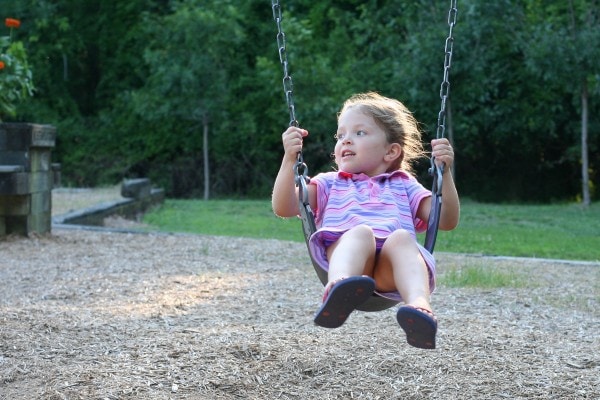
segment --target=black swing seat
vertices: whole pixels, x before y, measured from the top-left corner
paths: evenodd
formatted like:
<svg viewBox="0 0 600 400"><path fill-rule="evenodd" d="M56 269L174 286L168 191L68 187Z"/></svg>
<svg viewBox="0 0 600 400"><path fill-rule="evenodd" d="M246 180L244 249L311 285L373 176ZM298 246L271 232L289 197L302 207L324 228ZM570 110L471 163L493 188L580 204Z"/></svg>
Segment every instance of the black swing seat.
<svg viewBox="0 0 600 400"><path fill-rule="evenodd" d="M433 253L438 229L442 203L441 196L441 192L443 168L432 168L433 174L432 201L430 215L425 240L424 247L429 251ZM311 236L317 230L316 227L314 214L308 200L306 181L308 180L303 177L297 180L299 199L299 208L305 241L307 248L309 247L309 241ZM356 308L361 311L372 312L381 311L392 307L400 303L395 300L383 297L377 294L373 294L366 302ZM328 283L328 276L326 271L321 268L311 254L309 249L309 255L316 274L324 286Z"/></svg>

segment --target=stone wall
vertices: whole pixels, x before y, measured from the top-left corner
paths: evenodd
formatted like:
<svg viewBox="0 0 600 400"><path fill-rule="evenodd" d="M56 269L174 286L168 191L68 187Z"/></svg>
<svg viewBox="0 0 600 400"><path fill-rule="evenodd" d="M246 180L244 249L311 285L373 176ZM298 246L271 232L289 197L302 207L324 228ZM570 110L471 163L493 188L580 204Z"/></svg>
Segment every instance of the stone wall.
<svg viewBox="0 0 600 400"><path fill-rule="evenodd" d="M48 125L21 123L0 123L0 236L12 234L48 233L51 229L51 192L54 184L60 180L60 165L51 163L51 152L55 145L56 131L55 127Z"/></svg>
<svg viewBox="0 0 600 400"><path fill-rule="evenodd" d="M165 194L163 189L152 187L151 181L147 178L124 180L121 186L121 195L125 199L101 203L91 207L74 211L53 217L53 223L57 225L72 225L103 226L105 218L117 216L132 220L139 220L144 212L151 208L159 205L163 203L165 198Z"/></svg>

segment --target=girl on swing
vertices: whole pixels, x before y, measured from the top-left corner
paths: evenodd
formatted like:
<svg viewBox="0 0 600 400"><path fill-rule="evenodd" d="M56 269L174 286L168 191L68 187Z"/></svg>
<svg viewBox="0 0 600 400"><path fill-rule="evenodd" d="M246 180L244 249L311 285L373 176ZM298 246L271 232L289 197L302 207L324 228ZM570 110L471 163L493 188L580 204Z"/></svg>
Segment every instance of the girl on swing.
<svg viewBox="0 0 600 400"><path fill-rule="evenodd" d="M347 100L339 113L334 154L337 171L322 173L312 178L307 186L310 205L315 212L315 222L318 229L309 240L309 249L319 266L328 272L328 282L325 287L322 305L313 319L320 326L334 328L341 326L352 312L374 293L406 304L397 310L397 321L406 333L408 344L421 348L435 348L437 324L430 302L430 295L435 287L435 261L433 255L417 242L416 233L426 229L431 207L431 192L423 187L412 175L412 163L424 154L417 122L411 113L401 102L372 92L354 95ZM297 127L289 127L282 135L284 157L274 184L272 203L275 214L281 217L292 217L298 215L298 200L293 168L307 131ZM439 229L452 230L458 225L460 211L459 200L450 170L454 160L453 150L448 139L432 139L432 155L437 165L445 164L442 192L443 199L439 225Z"/></svg>

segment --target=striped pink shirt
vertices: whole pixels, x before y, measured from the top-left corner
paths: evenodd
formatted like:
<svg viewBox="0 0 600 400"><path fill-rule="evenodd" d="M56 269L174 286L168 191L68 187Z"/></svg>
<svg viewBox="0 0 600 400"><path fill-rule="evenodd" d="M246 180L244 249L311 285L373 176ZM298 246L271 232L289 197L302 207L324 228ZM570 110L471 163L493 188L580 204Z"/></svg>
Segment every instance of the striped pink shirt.
<svg viewBox="0 0 600 400"><path fill-rule="evenodd" d="M359 224L365 224L372 227L376 235L386 237L392 232L401 228L414 233L424 231L427 226L425 222L418 219L416 215L419 204L423 198L431 196L430 190L425 189L413 176L401 171L397 171L372 177L362 174L355 175L342 172L334 172L322 173L311 179L311 183L317 186L317 212L316 222L318 227L323 227L346 230Z"/></svg>
<svg viewBox="0 0 600 400"><path fill-rule="evenodd" d="M371 177L364 174L351 174L344 172L332 172L322 173L312 178L310 183L317 186L317 205L315 220L318 231L310 238L309 247L313 257L323 269L328 270L326 248L338 239L344 232L357 225L367 225L371 227L380 245L394 230L403 229L411 233L416 240L416 232L426 231L427 223L416 216L420 202L432 194L411 175L403 171L396 171ZM417 242L420 250L430 271L430 287L433 292L434 286L435 262L433 256ZM385 295L398 300L398 296L389 296Z"/></svg>

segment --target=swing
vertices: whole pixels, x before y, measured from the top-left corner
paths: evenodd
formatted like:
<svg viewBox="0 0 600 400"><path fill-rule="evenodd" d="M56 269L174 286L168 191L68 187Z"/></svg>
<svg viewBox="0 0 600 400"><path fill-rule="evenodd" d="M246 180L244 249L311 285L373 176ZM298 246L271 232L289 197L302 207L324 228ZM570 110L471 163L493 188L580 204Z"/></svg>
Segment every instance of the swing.
<svg viewBox="0 0 600 400"><path fill-rule="evenodd" d="M302 222L303 234L308 248L310 236L317 230L313 211L309 203L307 185L310 180L308 176L308 167L304 161L302 151L299 151L294 168L295 183L298 189L298 195L299 215ZM442 202L442 190L444 165L437 166L433 157L428 171L432 178L432 198L430 215L423 245L429 252L433 253L438 231ZM446 103L449 96L450 85L449 80L449 73L451 65L453 42L453 29L456 23L457 11L456 0L450 0L450 9L448 15L449 34L445 43L445 52L443 78L440 89L441 106L438 115L436 135L436 139L443 138L445 133ZM278 0L272 0L273 16L277 26L277 43L280 61L283 68L283 87L290 118L289 126L299 127L299 123L296 118L293 94L293 82L290 74L287 56L285 35L281 27L282 15L282 10ZM367 301L356 308L362 311L380 311L395 306L399 302L374 293ZM328 281L327 272L320 267L308 251L316 274L324 286Z"/></svg>

